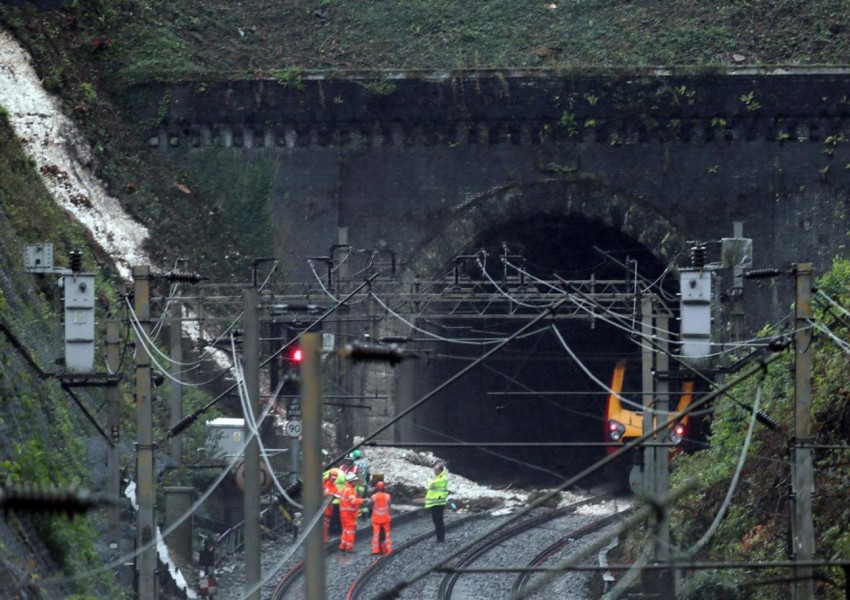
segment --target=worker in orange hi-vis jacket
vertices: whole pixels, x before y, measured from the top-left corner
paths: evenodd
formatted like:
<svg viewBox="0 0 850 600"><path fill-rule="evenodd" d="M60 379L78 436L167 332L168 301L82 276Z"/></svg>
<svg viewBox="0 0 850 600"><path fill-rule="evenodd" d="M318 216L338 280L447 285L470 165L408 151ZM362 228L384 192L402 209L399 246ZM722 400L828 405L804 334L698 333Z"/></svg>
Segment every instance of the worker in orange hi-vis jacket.
<svg viewBox="0 0 850 600"><path fill-rule="evenodd" d="M388 554L392 552L392 543L390 531L391 525L391 516L390 512L391 498L390 494L385 491L385 483L379 480L376 485L377 492L370 497L369 502L372 508L372 524L373 528L372 547L372 554Z"/></svg>
<svg viewBox="0 0 850 600"><path fill-rule="evenodd" d="M346 477L346 483L344 488L338 493L340 500L340 516L342 528L342 534L340 540L339 550L343 552L353 552L354 548L356 524L360 506L366 501L358 496L354 486L357 479L357 475L353 473L349 473Z"/></svg>
<svg viewBox="0 0 850 600"><path fill-rule="evenodd" d="M339 474L337 469L332 469L326 472L323 482L323 494L325 498L336 495L337 489L336 480ZM323 512L323 539L326 544L329 539L330 526L333 513L333 505L329 502Z"/></svg>

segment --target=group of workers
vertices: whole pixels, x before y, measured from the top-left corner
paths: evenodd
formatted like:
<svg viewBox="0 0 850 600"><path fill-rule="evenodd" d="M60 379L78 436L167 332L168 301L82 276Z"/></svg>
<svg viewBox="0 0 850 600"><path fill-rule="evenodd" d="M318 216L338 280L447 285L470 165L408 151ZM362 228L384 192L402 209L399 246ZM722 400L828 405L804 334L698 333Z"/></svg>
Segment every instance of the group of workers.
<svg viewBox="0 0 850 600"><path fill-rule="evenodd" d="M375 492L367 498L366 493L371 482L368 463L361 451L355 450L343 460L341 465L326 472L323 486L325 497L332 497L331 503L324 510L324 539L326 543L331 535L340 535L339 551L353 553L357 518L361 515L371 514L373 530L372 554L389 554L392 550L390 531L391 518L390 511L391 496L386 491L386 483L382 480L377 481L374 486Z"/></svg>
<svg viewBox="0 0 850 600"><path fill-rule="evenodd" d="M343 460L341 466L325 471L323 485L325 498L333 498L325 509L323 523L325 543L331 535L340 535L339 551L344 552L354 552L355 535L358 516L371 512L372 530L372 555L384 555L392 552L391 527L391 496L386 490L386 483L381 479L374 482L374 493L365 497L371 483L368 462L360 450L355 450ZM447 472L442 464L434 466L434 478L429 482L425 498L425 508L429 510L434 525L437 542L445 542L444 511L449 493Z"/></svg>

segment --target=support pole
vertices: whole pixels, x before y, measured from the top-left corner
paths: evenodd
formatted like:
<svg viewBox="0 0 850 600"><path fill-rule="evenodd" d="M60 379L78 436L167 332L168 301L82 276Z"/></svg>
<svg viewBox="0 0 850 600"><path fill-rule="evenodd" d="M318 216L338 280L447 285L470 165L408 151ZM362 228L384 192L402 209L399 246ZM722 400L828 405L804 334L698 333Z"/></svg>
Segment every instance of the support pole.
<svg viewBox="0 0 850 600"><path fill-rule="evenodd" d="M301 393L303 417L304 455L304 462L302 474L305 522L310 522L321 508L323 499L322 484L322 395L320 375L320 362L322 343L320 333L306 333L302 337L303 360L301 364ZM306 600L323 600L325 596L325 559L322 527L317 526L312 529L306 539L304 556Z"/></svg>
<svg viewBox="0 0 850 600"><path fill-rule="evenodd" d="M138 505L137 548L138 553L136 565L138 577L138 600L156 600L157 594L156 569L157 565L156 544L154 454L154 445L152 431L152 401L150 371L150 358L140 339L136 342L136 409L137 431L137 501ZM150 331L150 267L146 265L134 267L134 310L141 329L146 336Z"/></svg>
<svg viewBox="0 0 850 600"><path fill-rule="evenodd" d="M249 422L251 415L245 414L245 439L250 439L245 448L244 465L244 494L245 578L246 600L260 600L261 567L260 546L259 440L252 433ZM258 294L256 288L248 288L243 293L244 334L243 341L243 354L245 385L247 392L247 401L255 422L259 417L259 345ZM257 590L252 593L247 593L251 590Z"/></svg>
<svg viewBox="0 0 850 600"><path fill-rule="evenodd" d="M654 381L653 372L654 362L653 358L654 350L647 344L642 344L641 358L643 420L642 427L643 432L652 431L655 427L652 414L652 410L654 406ZM650 445L643 448L643 468L641 489L644 493L653 497L655 496L655 451ZM652 309L652 300L648 296L641 299L641 334L644 339L652 339L653 332Z"/></svg>
<svg viewBox="0 0 850 600"><path fill-rule="evenodd" d="M346 293L349 283L348 238L348 227L338 227L338 242L330 254L336 265L336 295L341 296ZM341 414L340 432L338 435L341 439L341 445L346 447L352 444L354 432L354 416L353 411L342 409ZM338 310L339 320L337 324L337 346L341 346L349 342L349 326L348 317L350 313L350 307L346 304L342 304ZM347 393L352 393L351 371L347 360L337 358L337 365L340 389Z"/></svg>
<svg viewBox="0 0 850 600"><path fill-rule="evenodd" d="M813 561L815 548L812 511L813 471L811 441L811 385L812 369L811 344L813 335L812 328L811 292L813 283L813 269L811 263L801 263L796 265L794 270L796 291L795 310L795 436L793 442L792 483L792 559L802 562ZM812 600L814 596L813 570L811 566L800 566L795 569L794 600Z"/></svg>
<svg viewBox="0 0 850 600"><path fill-rule="evenodd" d="M120 468L119 457L120 431L120 408L118 384L118 380L116 376L109 384L106 391L107 399L107 432L112 442L107 449L107 493L109 497L117 499L120 495ZM119 323L111 318L107 323L106 345L107 349L107 366L110 374L117 376L120 361L119 334ZM120 509L118 504L110 506L107 511L108 541L111 548L117 548L119 541Z"/></svg>
<svg viewBox="0 0 850 600"><path fill-rule="evenodd" d="M655 489L653 493L659 506L668 506L669 491L669 448L662 445L654 445L652 449L655 456ZM669 372L668 339L669 319L659 313L655 319L655 332L657 341L657 352L655 352L655 366L657 374ZM663 510L659 524L655 545L655 560L661 563L668 563L670 558L670 526L668 510ZM655 395L656 424L660 424L669 421L669 382L665 377L654 381ZM660 569L657 573L657 584L660 597L666 600L675 599L674 578L671 571ZM659 433L656 441L665 442L669 440L669 429L665 428Z"/></svg>
<svg viewBox="0 0 850 600"><path fill-rule="evenodd" d="M182 307L178 299L171 308L170 325L170 351L172 374L175 378L171 380L170 426L174 427L183 417L183 405L182 398L183 386L179 383L181 372L183 356L182 349ZM170 440L170 456L175 466L180 467L183 461L183 449L182 442L183 436L172 436Z"/></svg>

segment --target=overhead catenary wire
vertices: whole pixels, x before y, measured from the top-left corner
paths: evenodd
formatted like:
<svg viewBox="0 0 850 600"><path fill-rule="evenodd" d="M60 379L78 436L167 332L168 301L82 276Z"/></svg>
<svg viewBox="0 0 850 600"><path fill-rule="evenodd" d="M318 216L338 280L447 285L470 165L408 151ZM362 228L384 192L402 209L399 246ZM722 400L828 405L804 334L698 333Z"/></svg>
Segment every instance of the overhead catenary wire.
<svg viewBox="0 0 850 600"><path fill-rule="evenodd" d="M419 327L395 311L378 296L374 292L369 295L385 310L392 316L399 321L412 329L430 337L436 340L448 343L479 346L501 343L505 338L495 338L491 340L480 340L472 341L465 339L448 338L434 333Z"/></svg>
<svg viewBox="0 0 850 600"><path fill-rule="evenodd" d="M559 342L582 371L595 383L610 394L616 397L622 402L634 408L656 414L675 414L675 411L658 411L650 407L646 407L642 404L626 398L609 387L595 376L584 364L573 351L562 336L557 327L553 324L551 328Z"/></svg>
<svg viewBox="0 0 850 600"><path fill-rule="evenodd" d="M490 357L510 342L529 331L567 300L563 299L554 306L540 313L529 321L510 336L502 340L496 345L488 350L476 360L466 366L398 414L392 419L335 458L329 462L325 468L329 468L340 461L346 456L370 440L375 438L381 433L431 399L462 377L476 366Z"/></svg>
<svg viewBox="0 0 850 600"><path fill-rule="evenodd" d="M203 387L219 379L223 375L219 374L208 380L203 382L192 382L179 379L170 373L168 369L162 365L151 350L151 344L155 343L148 338L146 343L143 329L138 321L131 320L132 325L140 344L141 348L148 356L150 360L164 377L182 386L197 388ZM154 345L153 349L160 352Z"/></svg>
<svg viewBox="0 0 850 600"><path fill-rule="evenodd" d="M185 430L186 426L192 422L222 399L232 392L236 387L235 383L226 389L217 396L205 404L183 419L177 424L171 427L166 438L169 438ZM370 284L373 279L379 274L375 273L362 282L350 292L322 314L306 327L303 331L309 331L332 314L342 305ZM266 365L280 355L290 346L295 343L298 338L297 336L286 343L259 364L260 368Z"/></svg>
<svg viewBox="0 0 850 600"><path fill-rule="evenodd" d="M251 432L256 438L259 446L260 454L269 470L270 476L279 493L291 504L299 509L303 509L302 505L293 499L282 485L275 474L259 431L259 426L262 422L255 419L251 405L250 398L241 363L238 359L236 351L235 340L231 335L231 344L234 367L234 373L237 383L237 389L246 424ZM285 382L281 380L278 384L269 402L269 407L274 405Z"/></svg>
<svg viewBox="0 0 850 600"><path fill-rule="evenodd" d="M662 352L700 379L707 382L711 385L716 385L713 381L704 374L677 355L672 353L667 349L662 347L656 343L652 336L645 336L641 332L637 332L639 337L634 339L642 339L650 345L644 347L644 342L636 342L642 347L657 352ZM759 412L757 417L759 422L773 430L779 430L779 425L774 420L764 413ZM751 407L741 401L727 391L725 395L738 405L748 411L751 411ZM597 315L598 317L615 326L620 325ZM606 311L604 307L597 306L597 310L601 310Z"/></svg>

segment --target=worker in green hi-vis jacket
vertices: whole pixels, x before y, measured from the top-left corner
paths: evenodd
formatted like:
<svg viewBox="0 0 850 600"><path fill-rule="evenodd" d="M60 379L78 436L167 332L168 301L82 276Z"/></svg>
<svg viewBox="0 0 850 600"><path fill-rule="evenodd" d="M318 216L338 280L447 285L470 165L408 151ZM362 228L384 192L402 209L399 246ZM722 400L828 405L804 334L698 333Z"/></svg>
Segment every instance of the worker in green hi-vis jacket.
<svg viewBox="0 0 850 600"><path fill-rule="evenodd" d="M434 477L429 483L425 498L425 508L430 510L435 529L436 538L437 542L444 542L445 538L444 513L447 502L448 492L448 474L443 464L437 464L434 468Z"/></svg>

